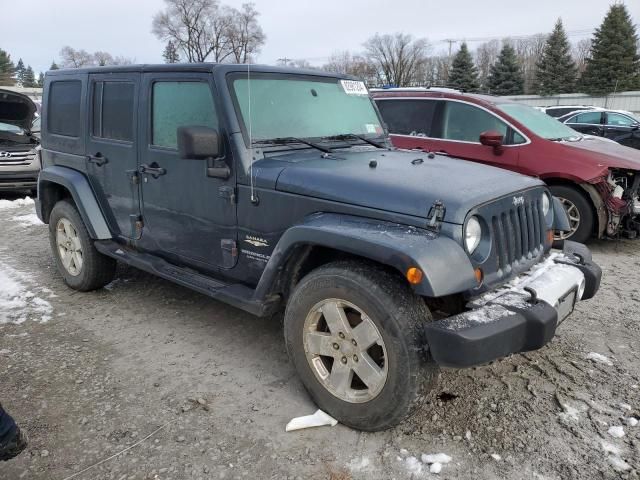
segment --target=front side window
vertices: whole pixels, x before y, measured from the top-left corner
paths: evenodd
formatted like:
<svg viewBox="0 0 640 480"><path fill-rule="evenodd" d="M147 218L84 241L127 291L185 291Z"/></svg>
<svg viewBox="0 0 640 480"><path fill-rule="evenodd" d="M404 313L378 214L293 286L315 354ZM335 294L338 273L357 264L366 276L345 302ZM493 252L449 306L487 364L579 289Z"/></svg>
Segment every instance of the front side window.
<svg viewBox="0 0 640 480"><path fill-rule="evenodd" d="M598 110L598 112L588 112L579 114L575 116L571 123L588 124L601 124L601 114Z"/></svg>
<svg viewBox="0 0 640 480"><path fill-rule="evenodd" d="M258 74L251 76L250 81L243 77L232 79L232 91L234 95L240 119L246 132L251 131L253 141L277 139L289 137L304 138L315 138L335 136L344 134L371 135L380 136L383 132L381 122L362 82L346 82L333 78L272 74Z"/></svg>
<svg viewBox="0 0 640 480"><path fill-rule="evenodd" d="M48 131L54 134L72 137L78 137L80 133L80 116L81 96L82 86L80 80L65 80L63 81L54 81L50 84L47 123Z"/></svg>
<svg viewBox="0 0 640 480"><path fill-rule="evenodd" d="M497 108L521 124L540 137L551 140L573 140L581 138L580 134L566 125L546 114L530 106L518 103L498 103Z"/></svg>
<svg viewBox="0 0 640 480"><path fill-rule="evenodd" d="M628 127L633 125L637 123L636 121L629 117L625 115L614 113L607 113L607 125L616 126L621 126Z"/></svg>
<svg viewBox="0 0 640 480"><path fill-rule="evenodd" d="M177 128L183 126L202 126L218 129L218 122L211 91L209 84L205 82L185 81L162 81L153 84L152 103L152 145L169 148L177 149Z"/></svg>
<svg viewBox="0 0 640 480"><path fill-rule="evenodd" d="M92 133L94 137L124 141L132 141L134 129L134 106L135 86L132 82L101 81L93 83L93 96Z"/></svg>
<svg viewBox="0 0 640 480"><path fill-rule="evenodd" d="M483 132L492 131L500 132L507 139L508 125L490 113L475 106L459 102L447 101L443 115L441 139L460 141L479 143L479 137Z"/></svg>
<svg viewBox="0 0 640 480"><path fill-rule="evenodd" d="M387 126L391 134L418 136L429 137L437 101L431 100L408 100L401 99L395 100L383 99L377 101L377 105Z"/></svg>

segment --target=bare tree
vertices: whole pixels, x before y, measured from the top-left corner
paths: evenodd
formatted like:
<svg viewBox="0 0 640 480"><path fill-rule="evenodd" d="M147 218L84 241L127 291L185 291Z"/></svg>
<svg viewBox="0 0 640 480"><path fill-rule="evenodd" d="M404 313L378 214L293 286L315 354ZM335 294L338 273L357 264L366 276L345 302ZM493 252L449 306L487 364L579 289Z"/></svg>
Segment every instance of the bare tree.
<svg viewBox="0 0 640 480"><path fill-rule="evenodd" d="M113 65L114 63L114 59L112 55L110 53L102 51L98 51L93 54L94 60L95 63L100 66Z"/></svg>
<svg viewBox="0 0 640 480"><path fill-rule="evenodd" d="M230 23L228 33L230 48L236 63L247 63L253 56L257 54L262 46L265 42L265 35L258 21L259 12L255 8L254 3L244 3L240 10L231 9L230 16Z"/></svg>
<svg viewBox="0 0 640 480"><path fill-rule="evenodd" d="M231 54L227 39L229 20L226 12L222 12L217 0L165 0L166 8L155 15L152 22L152 32L160 39L173 42L185 55L186 59L190 62L204 62L210 55L214 53L214 61L221 62Z"/></svg>
<svg viewBox="0 0 640 480"><path fill-rule="evenodd" d="M534 89L537 69L537 65L543 53L548 36L547 34L537 34L530 36L517 39L511 42L521 63L524 79L524 93L531 93Z"/></svg>
<svg viewBox="0 0 640 480"><path fill-rule="evenodd" d="M366 41L364 45L367 57L375 66L381 79L384 83L399 86L405 86L411 84L415 79L416 70L421 63L425 61L429 47L427 39L414 39L411 35L400 33L382 35L377 34Z"/></svg>
<svg viewBox="0 0 640 480"><path fill-rule="evenodd" d="M489 75L491 66L495 63L499 55L501 46L499 40L492 40L482 44L476 49L476 54L475 54L481 88L481 89L486 91L487 80Z"/></svg>
<svg viewBox="0 0 640 480"><path fill-rule="evenodd" d="M586 61L589 56L591 48L592 42L590 38L579 40L574 46L573 56L579 73L580 75L586 67Z"/></svg>
<svg viewBox="0 0 640 480"><path fill-rule="evenodd" d="M60 51L61 63L64 68L79 68L81 67L95 65L95 60L93 55L82 49L76 50L69 46L64 46Z"/></svg>
<svg viewBox="0 0 640 480"><path fill-rule="evenodd" d="M348 51L340 51L331 55L327 64L323 65L322 69L329 72L350 75L357 77L365 81L368 85L372 86L381 83L381 80L378 76L376 66L369 61L364 57L360 55L354 54Z"/></svg>

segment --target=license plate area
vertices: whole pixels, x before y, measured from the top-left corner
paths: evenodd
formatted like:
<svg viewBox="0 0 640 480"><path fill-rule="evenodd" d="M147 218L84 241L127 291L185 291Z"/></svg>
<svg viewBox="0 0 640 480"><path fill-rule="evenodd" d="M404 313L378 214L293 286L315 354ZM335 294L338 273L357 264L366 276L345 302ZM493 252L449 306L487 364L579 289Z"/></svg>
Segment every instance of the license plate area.
<svg viewBox="0 0 640 480"><path fill-rule="evenodd" d="M558 324L565 320L573 311L575 307L577 292L577 288L574 288L558 300L557 308L558 316Z"/></svg>

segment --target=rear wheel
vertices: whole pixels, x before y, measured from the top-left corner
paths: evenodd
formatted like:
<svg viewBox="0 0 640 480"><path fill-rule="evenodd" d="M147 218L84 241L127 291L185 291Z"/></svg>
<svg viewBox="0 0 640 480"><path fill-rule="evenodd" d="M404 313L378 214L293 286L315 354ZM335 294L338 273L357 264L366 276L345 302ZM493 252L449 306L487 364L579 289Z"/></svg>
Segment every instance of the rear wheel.
<svg viewBox="0 0 640 480"><path fill-rule="evenodd" d="M75 206L67 200L62 200L55 205L51 213L49 221L49 231L50 243L58 269L66 284L77 290L88 291L101 288L112 280L115 274L116 264L115 260L100 253L96 250L85 226Z"/></svg>
<svg viewBox="0 0 640 480"><path fill-rule="evenodd" d="M401 277L374 266L356 262L336 262L314 270L297 285L288 303L285 316L285 337L288 353L304 384L317 405L342 423L357 429L372 431L388 428L400 422L417 405L437 379L438 369L434 362L428 362L424 351L423 323L432 318L424 302L411 291Z"/></svg>
<svg viewBox="0 0 640 480"><path fill-rule="evenodd" d="M555 240L570 240L582 243L587 242L593 234L594 228L594 215L592 207L585 195L575 188L570 186L559 185L555 185L549 187L553 195L559 199L565 209L569 219L570 231L566 232L555 232L554 237Z"/></svg>

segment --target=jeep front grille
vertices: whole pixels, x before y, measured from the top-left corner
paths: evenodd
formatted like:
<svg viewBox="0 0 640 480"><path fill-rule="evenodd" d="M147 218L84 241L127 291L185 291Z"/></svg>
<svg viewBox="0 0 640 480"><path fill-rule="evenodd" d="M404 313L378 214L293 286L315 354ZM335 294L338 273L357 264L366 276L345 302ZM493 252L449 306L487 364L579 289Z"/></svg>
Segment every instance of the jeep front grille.
<svg viewBox="0 0 640 480"><path fill-rule="evenodd" d="M543 251L545 235L544 227L545 221L541 209L540 200L528 200L522 205L510 209L498 215L492 216L492 225L498 269L507 270L515 263L536 257Z"/></svg>

